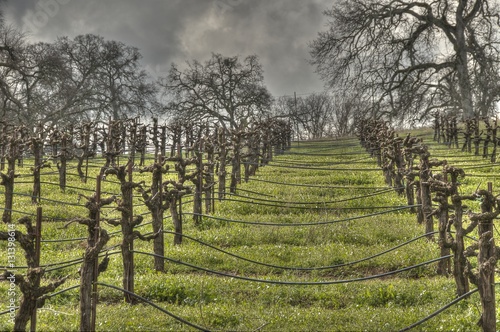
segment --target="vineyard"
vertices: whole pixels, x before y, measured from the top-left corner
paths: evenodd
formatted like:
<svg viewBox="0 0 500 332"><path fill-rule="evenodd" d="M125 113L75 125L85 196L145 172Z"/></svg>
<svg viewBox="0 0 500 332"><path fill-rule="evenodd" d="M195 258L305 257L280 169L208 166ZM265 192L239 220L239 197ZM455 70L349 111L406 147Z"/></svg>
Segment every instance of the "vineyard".
<svg viewBox="0 0 500 332"><path fill-rule="evenodd" d="M35 330L160 331L297 331L480 330L496 323L494 279L496 229L493 221L500 212L497 198L496 123L485 129L481 139L478 124L454 125L454 119L437 119L433 129L397 133L382 122L364 122L359 125L358 137L292 143L288 122L266 121L251 124L246 130L232 132L215 126L159 125L156 120L144 125L137 119L53 129L2 126L0 204L3 222L0 229L3 279L0 283L0 330ZM465 132L465 144L458 143L458 132Z"/></svg>

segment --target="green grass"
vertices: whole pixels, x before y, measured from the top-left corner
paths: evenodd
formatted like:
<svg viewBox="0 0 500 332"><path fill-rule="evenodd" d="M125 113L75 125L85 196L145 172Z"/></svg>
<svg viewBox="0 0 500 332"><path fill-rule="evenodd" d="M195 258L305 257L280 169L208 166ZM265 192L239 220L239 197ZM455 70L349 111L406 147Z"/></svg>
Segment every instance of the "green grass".
<svg viewBox="0 0 500 332"><path fill-rule="evenodd" d="M354 139L338 140L295 143L289 154L275 156L274 161L280 165L301 166L292 168L267 166L260 168L254 179L239 186L238 196L227 196L235 201L216 202L215 219L205 216L200 225L195 226L190 215L184 215L184 234L246 259L242 260L201 244L185 237L182 246L172 246L173 236L166 233L166 271L162 273L153 270L153 257L136 254L135 292L166 310L188 321L212 330L239 331L391 331L403 328L425 317L455 299L454 279L435 276L436 265L432 264L389 276L363 281L310 285L284 284L279 282L300 283L315 283L350 280L397 270L439 257L438 244L422 238L380 256L351 265L344 265L389 250L424 233L424 226L416 223L416 216L405 210L361 218L356 217L383 211L380 206L405 206L405 199L392 191L356 199L386 187L381 171L356 171L355 168L376 168L376 162L367 155ZM43 240L86 238L86 227L68 221L76 217L86 217L87 213L79 194L90 195L95 188L95 177L103 160L95 160L90 170L90 179L85 185L75 176L68 176L68 185L76 187L62 192L57 185L44 184L42 190L44 217L50 220L43 223ZM97 331L190 331L194 329L145 304L129 305L124 303L122 292L99 285L100 300L97 316ZM78 293L77 289L52 297L38 313L38 331L78 330L79 322ZM419 326L416 330L435 331L474 331L480 315L479 297L477 293ZM43 242L41 264L47 264L81 258L85 247L84 239L65 242ZM494 189L500 185L497 164L482 168L471 168L466 171L471 176L462 180L461 192L470 194L480 185L485 187L488 180L493 181ZM419 131L435 153L446 157L450 163L464 167L485 164L484 159L432 144L431 131ZM108 270L99 277L100 282L120 287L122 272L121 255L112 248ZM47 272L45 282L69 274L69 279L60 289L79 284L78 264L62 270ZM28 196L16 196L14 209L32 214L36 211ZM147 210L137 196L134 214L145 214L144 226L137 228L144 233L152 232ZM109 176L102 190L114 195L120 192L115 177ZM120 243L119 228L104 224L105 228L114 235L106 247L110 248ZM134 249L152 253L152 243L136 240ZM103 218L116 218L118 214L114 204L104 210ZM15 192L30 195L30 183L18 183ZM0 330L12 330L12 325L4 314L0 319ZM134 172L134 181L150 182L150 175ZM0 299L7 299L8 283L0 283ZM58 183L57 175L42 175L42 181ZM288 225L273 226L239 223L230 220ZM26 265L19 247L16 258L16 265ZM17 173L29 175L29 159ZM341 169L329 171L303 168L308 166ZM165 229L172 231L171 219L166 218ZM333 265L343 265L337 268L304 270ZM192 212L192 203L183 206L184 212ZM310 187L285 185L278 183L315 185ZM470 202L469 207L477 210L479 202ZM6 251L6 242L1 242L0 251ZM6 310L6 303L2 301L0 311ZM483 179L472 175L493 176ZM14 221L23 214L14 213ZM276 202L262 202L262 197ZM281 269L280 266L304 269ZM209 271L217 271L226 275L217 275ZM24 177L22 182L29 182L30 177ZM185 261L189 266L176 263ZM265 204L246 203L254 201ZM68 202L74 205L53 202Z"/></svg>

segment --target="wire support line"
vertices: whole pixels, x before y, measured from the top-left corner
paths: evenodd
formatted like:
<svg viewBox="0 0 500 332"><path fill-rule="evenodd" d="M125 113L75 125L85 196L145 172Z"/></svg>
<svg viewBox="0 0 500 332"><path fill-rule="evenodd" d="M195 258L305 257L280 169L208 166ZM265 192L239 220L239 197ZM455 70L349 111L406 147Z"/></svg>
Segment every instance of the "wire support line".
<svg viewBox="0 0 500 332"><path fill-rule="evenodd" d="M293 145L288 149L285 150L284 153L288 153L291 149L296 150L301 150L306 149L310 150L313 149L317 151L342 150L361 146L358 144L360 143L344 144L334 144L330 145L322 144L313 144L312 145L310 141L305 142L304 140L301 145L297 145L293 146Z"/></svg>
<svg viewBox="0 0 500 332"><path fill-rule="evenodd" d="M198 330L203 331L210 331L210 330L204 327L197 325L186 320L164 309L157 305L153 302L139 295L119 287L100 282L97 282L97 284L102 286L111 288L128 294L149 305L164 313L178 321L190 326Z"/></svg>
<svg viewBox="0 0 500 332"><path fill-rule="evenodd" d="M66 239L48 240L40 240L41 243L56 243L71 242L82 241L87 239L89 237L82 237L80 238L70 238Z"/></svg>
<svg viewBox="0 0 500 332"><path fill-rule="evenodd" d="M314 226L325 225L362 219L371 217L390 213L407 209L420 206L421 205L413 205L411 206L405 206L384 211L377 212L360 216L356 216L348 218L336 220L319 222L311 223L279 223L261 222L257 222L238 220L231 219L212 216L203 214L191 213L186 212L183 214L188 215L199 216L211 219L228 222L252 225L265 226L290 227Z"/></svg>
<svg viewBox="0 0 500 332"><path fill-rule="evenodd" d="M274 160L265 165L261 163L247 162L242 162L242 164L253 165L258 165L263 167L267 165L273 166L274 165L280 165L284 166L288 165L297 166L302 166L306 167L314 165L322 165L326 166L339 165L364 164L374 164L374 161L369 157L364 157L356 159L339 162L311 162L305 163L297 161L290 161L284 160L274 161Z"/></svg>
<svg viewBox="0 0 500 332"><path fill-rule="evenodd" d="M496 174L479 174L465 173L465 177L469 177L486 178L496 178L500 176L500 175Z"/></svg>
<svg viewBox="0 0 500 332"><path fill-rule="evenodd" d="M346 139L341 141L339 140L311 140L301 141L299 142L303 144L301 145L295 146L292 148L310 148L337 149L347 147L355 147L359 146L359 140L356 138L349 138L351 139ZM347 141L352 141L352 143L348 143L346 144ZM297 141L293 141L292 143L297 143ZM341 144L335 144L337 143L343 143ZM332 145L327 145L327 144L331 144Z"/></svg>
<svg viewBox="0 0 500 332"><path fill-rule="evenodd" d="M464 152L465 154L465 151L462 151L461 148L457 148L453 147L451 148L447 147L440 143L436 143L431 141L428 141L424 144L427 146L432 148L432 150L439 151L449 151L452 149L456 151L457 152Z"/></svg>
<svg viewBox="0 0 500 332"><path fill-rule="evenodd" d="M65 188L73 189L78 190L90 192L95 192L95 189L91 189L87 188L65 185ZM46 181L40 181L40 184L43 184L56 186L60 186L60 184L58 183ZM23 181L16 181L15 184L33 184L33 182ZM112 195L121 196L121 194L114 193L103 191L100 192L103 194L108 194Z"/></svg>
<svg viewBox="0 0 500 332"><path fill-rule="evenodd" d="M359 151L361 152L351 152L339 153L325 154L327 153L320 154L311 153L291 152L287 152L283 155L293 155L312 156L321 156L325 157L336 156L357 155L364 155L367 153L363 151Z"/></svg>
<svg viewBox="0 0 500 332"><path fill-rule="evenodd" d="M275 196L262 193L246 189L238 188L237 187L237 191L241 191L246 192L253 194L259 195L260 196L274 198ZM231 194L227 192L221 193L223 192L216 192L216 194ZM248 197L250 197L249 195Z"/></svg>
<svg viewBox="0 0 500 332"><path fill-rule="evenodd" d="M15 210L13 209L9 209L2 207L0 207L0 211L7 211L21 214L27 216L37 217L37 214L33 213L29 213L24 211Z"/></svg>
<svg viewBox="0 0 500 332"><path fill-rule="evenodd" d="M325 185L305 184L301 184L281 182L261 179L254 178L250 178L250 181L254 181L267 183L283 185L287 186L306 187L314 188L333 189L347 189L345 190L354 189L366 190L383 189L387 189L388 187L360 186L351 186L329 185ZM401 188L391 188L395 190L398 189L402 189L403 187Z"/></svg>
<svg viewBox="0 0 500 332"><path fill-rule="evenodd" d="M348 198L333 201L313 202L303 202L285 201L264 199L245 196L230 193L229 195L232 196L244 198L249 198L256 201L265 201L271 203L295 204L300 205L298 204L307 205L313 205L330 204L339 203L361 199L369 197L377 196L382 194L391 192L395 189L391 188L378 191L368 194L360 196L356 196ZM252 201L235 200L241 202L256 203ZM282 207L291 207L286 205ZM227 200L229 199L224 199ZM270 205L273 206L275 205Z"/></svg>
<svg viewBox="0 0 500 332"><path fill-rule="evenodd" d="M78 284L64 289L54 293L45 295L44 294L43 298L51 298L58 295L66 292L80 287L80 285ZM8 313L11 312L11 309L7 310L2 312L0 312L0 316ZM18 311L19 307L18 307L13 308Z"/></svg>
<svg viewBox="0 0 500 332"><path fill-rule="evenodd" d="M56 175L60 175L59 171L55 171L51 172L47 172L41 173L38 175L43 176ZM20 173L19 178L29 178L33 177L33 174L21 174ZM66 176L74 176L80 178L80 174L72 173L66 173Z"/></svg>
<svg viewBox="0 0 500 332"><path fill-rule="evenodd" d="M50 294L44 296L47 298L51 298L58 295L66 292L80 287L80 284L78 284L64 289L57 292Z"/></svg>
<svg viewBox="0 0 500 332"><path fill-rule="evenodd" d="M258 201L234 199L229 198L225 198L220 201L246 203L252 205L259 206L263 206L279 208L290 209L306 210L310 211L319 210L365 210L394 208L394 206L383 206L361 207L348 207L322 206L317 206L324 203L319 203L314 206L298 206L282 204L273 204L271 203L267 204L261 201L263 200ZM315 204L313 203L306 203L309 204Z"/></svg>
<svg viewBox="0 0 500 332"><path fill-rule="evenodd" d="M7 314L11 312L11 310L14 310L15 311L19 309L19 306L15 306L17 307L11 308L10 309L0 312L0 316Z"/></svg>
<svg viewBox="0 0 500 332"><path fill-rule="evenodd" d="M65 265L60 266L49 269L48 269L44 272L48 272L55 271L65 269L65 268L80 264L83 260L82 258L81 261L77 262L69 263ZM121 254L121 251L115 251L117 252L113 252L104 254L100 254L99 257L106 256L104 255L111 256L117 254Z"/></svg>
<svg viewBox="0 0 500 332"><path fill-rule="evenodd" d="M315 207L307 206L280 205L278 204L266 204L266 203L251 201L225 198L220 201L236 202L243 203L251 203L251 205L272 207L290 209L294 209L311 211L320 210L318 211L331 210L367 210L388 209L395 208L395 206L372 206L368 207L364 206L354 207L349 207L321 206L313 206ZM316 205L320 205L323 203L319 203ZM307 204L306 202L302 204Z"/></svg>
<svg viewBox="0 0 500 332"><path fill-rule="evenodd" d="M306 271L311 271L326 270L349 266L361 263L384 255L409 244L427 236L438 233L438 231L431 232L417 237L386 250L381 252L358 260L335 265L315 267L291 267L275 265L257 261L253 260L234 254L212 245L190 236L183 234L175 232L169 231L163 231L165 234L182 235L183 238L187 238L200 244L215 250L232 257L248 262L258 265L279 269L285 270Z"/></svg>
<svg viewBox="0 0 500 332"><path fill-rule="evenodd" d="M65 188L80 190L82 191L95 192L95 189L91 189L87 188L65 185ZM43 184L55 186L60 186L60 184L58 183L46 181L40 181L40 184ZM15 184L33 184L33 182L31 180L30 182L26 181L16 181Z"/></svg>
<svg viewBox="0 0 500 332"><path fill-rule="evenodd" d="M480 157L481 156L469 155L449 155L431 154L432 158L440 158L451 159L455 159L455 158L460 160L466 158L476 159ZM457 152L455 151L449 150L451 151L449 152Z"/></svg>
<svg viewBox="0 0 500 332"><path fill-rule="evenodd" d="M410 330L422 324L432 318L436 316L450 307L468 297L474 293L478 291L478 288L475 289L470 291L458 297L446 305L424 318L414 323L409 326L398 331L402 332ZM496 286L499 283L495 283Z"/></svg>
<svg viewBox="0 0 500 332"><path fill-rule="evenodd" d="M83 262L84 258L78 258L70 260L61 262L60 262L45 264L38 266L43 269L44 268L61 265L66 264L72 264L67 266L69 266L74 265L71 263L76 263L75 265L79 263ZM105 249L102 249L98 257L102 257L106 255L106 252L110 250L120 246L121 245L116 245ZM15 266L16 269L27 269L30 267L26 266ZM0 266L0 269L8 269L11 267L7 266ZM117 253L121 253L121 251L117 252L107 253L109 255L107 256L112 255ZM49 270L44 271L47 272L51 270Z"/></svg>
<svg viewBox="0 0 500 332"><path fill-rule="evenodd" d="M462 167L462 169L466 170L473 169L479 169L484 168L495 167L500 166L500 164L498 163L491 163L492 162L488 163L471 166Z"/></svg>
<svg viewBox="0 0 500 332"><path fill-rule="evenodd" d="M29 194L19 193L14 192L13 195L26 197L35 198L45 201L49 202L56 203L60 204L73 206L80 207L84 208L85 206L81 204L75 203L71 203L66 201L62 201L56 200L40 197L34 196ZM0 194L5 194L5 192L1 191L0 190Z"/></svg>
<svg viewBox="0 0 500 332"><path fill-rule="evenodd" d="M268 164L266 167L286 168L287 169L301 169L312 170L333 171L364 171L368 172L373 171L380 171L380 168L330 168L320 167L298 166L292 166L272 164ZM246 164L255 165L261 165L258 163L248 163Z"/></svg>
<svg viewBox="0 0 500 332"><path fill-rule="evenodd" d="M407 267L375 275L372 275L358 278L326 281L285 281L262 279L246 277L213 270L203 267L197 266L193 264L170 258L156 254L133 250L136 253L161 258L170 262L186 266L198 270L221 276L243 280L245 281L262 283L284 285L322 285L345 284L355 282L359 282L381 278L407 271L452 257L452 255L447 255L424 262Z"/></svg>

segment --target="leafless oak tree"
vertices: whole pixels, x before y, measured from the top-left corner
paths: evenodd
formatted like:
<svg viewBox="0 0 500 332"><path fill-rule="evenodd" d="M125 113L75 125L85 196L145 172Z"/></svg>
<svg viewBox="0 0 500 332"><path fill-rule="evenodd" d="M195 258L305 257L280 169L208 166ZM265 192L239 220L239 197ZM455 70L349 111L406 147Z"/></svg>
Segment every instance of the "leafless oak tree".
<svg viewBox="0 0 500 332"><path fill-rule="evenodd" d="M211 58L203 64L197 61L187 62L187 68L182 72L176 64L172 64L168 76L160 80L160 85L162 85L170 99L167 108L170 114L175 114L186 119L197 121L208 119L214 119L228 129L238 129L246 126L251 119L268 110L271 100L271 96L263 82L263 71L256 55L248 56L242 60L237 56L227 57L220 54L212 54Z"/></svg>
<svg viewBox="0 0 500 332"><path fill-rule="evenodd" d="M325 14L330 19L329 30L320 33L311 44L312 63L316 65L318 71L331 86L341 83L357 87L374 99L373 115L379 117L385 115L393 116L406 111L404 115L424 117L433 109L453 108L461 110L464 118L470 118L489 111L499 95L497 74L493 68L498 68L498 12L496 0L424 0L420 1L400 0L349 0L336 2ZM486 72L494 74L493 79L481 79ZM490 97L485 99L485 93Z"/></svg>
<svg viewBox="0 0 500 332"><path fill-rule="evenodd" d="M157 92L156 86L148 80L146 73L140 69L140 54L137 49L114 41L107 41L96 35L79 35L72 40L64 36L53 43L27 43L21 31L0 25L0 96L2 103L2 119L15 123L30 124L42 123L46 125L73 123L84 120L97 120L110 117L117 119L124 117L141 115L149 111L154 112L160 109L156 100Z"/></svg>

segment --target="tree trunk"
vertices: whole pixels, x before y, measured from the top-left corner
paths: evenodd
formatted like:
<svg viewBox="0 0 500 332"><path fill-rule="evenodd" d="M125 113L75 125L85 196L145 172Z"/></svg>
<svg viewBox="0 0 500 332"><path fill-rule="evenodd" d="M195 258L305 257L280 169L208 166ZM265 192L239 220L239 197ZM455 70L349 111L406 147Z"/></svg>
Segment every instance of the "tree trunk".
<svg viewBox="0 0 500 332"><path fill-rule="evenodd" d="M459 0L456 17L455 36L456 68L459 88L461 99L461 104L463 111L463 119L471 119L475 117L470 78L468 70L468 49L466 39L466 28L464 20L464 14L467 0Z"/></svg>
<svg viewBox="0 0 500 332"><path fill-rule="evenodd" d="M156 234L160 233L160 235L154 238L153 247L155 255L164 256L164 246L163 225L163 212L161 195L160 191L162 180L162 171L161 167L155 167L153 171L151 191L151 195L154 197L159 194L155 204L151 206L152 219L152 223L153 233ZM161 257L154 256L154 267L156 271L164 271L164 259Z"/></svg>
<svg viewBox="0 0 500 332"><path fill-rule="evenodd" d="M32 204L36 204L39 203L39 199L41 194L41 176L40 176L42 165L42 154L43 142L33 138L32 142L34 158L33 177L33 187L32 200Z"/></svg>

